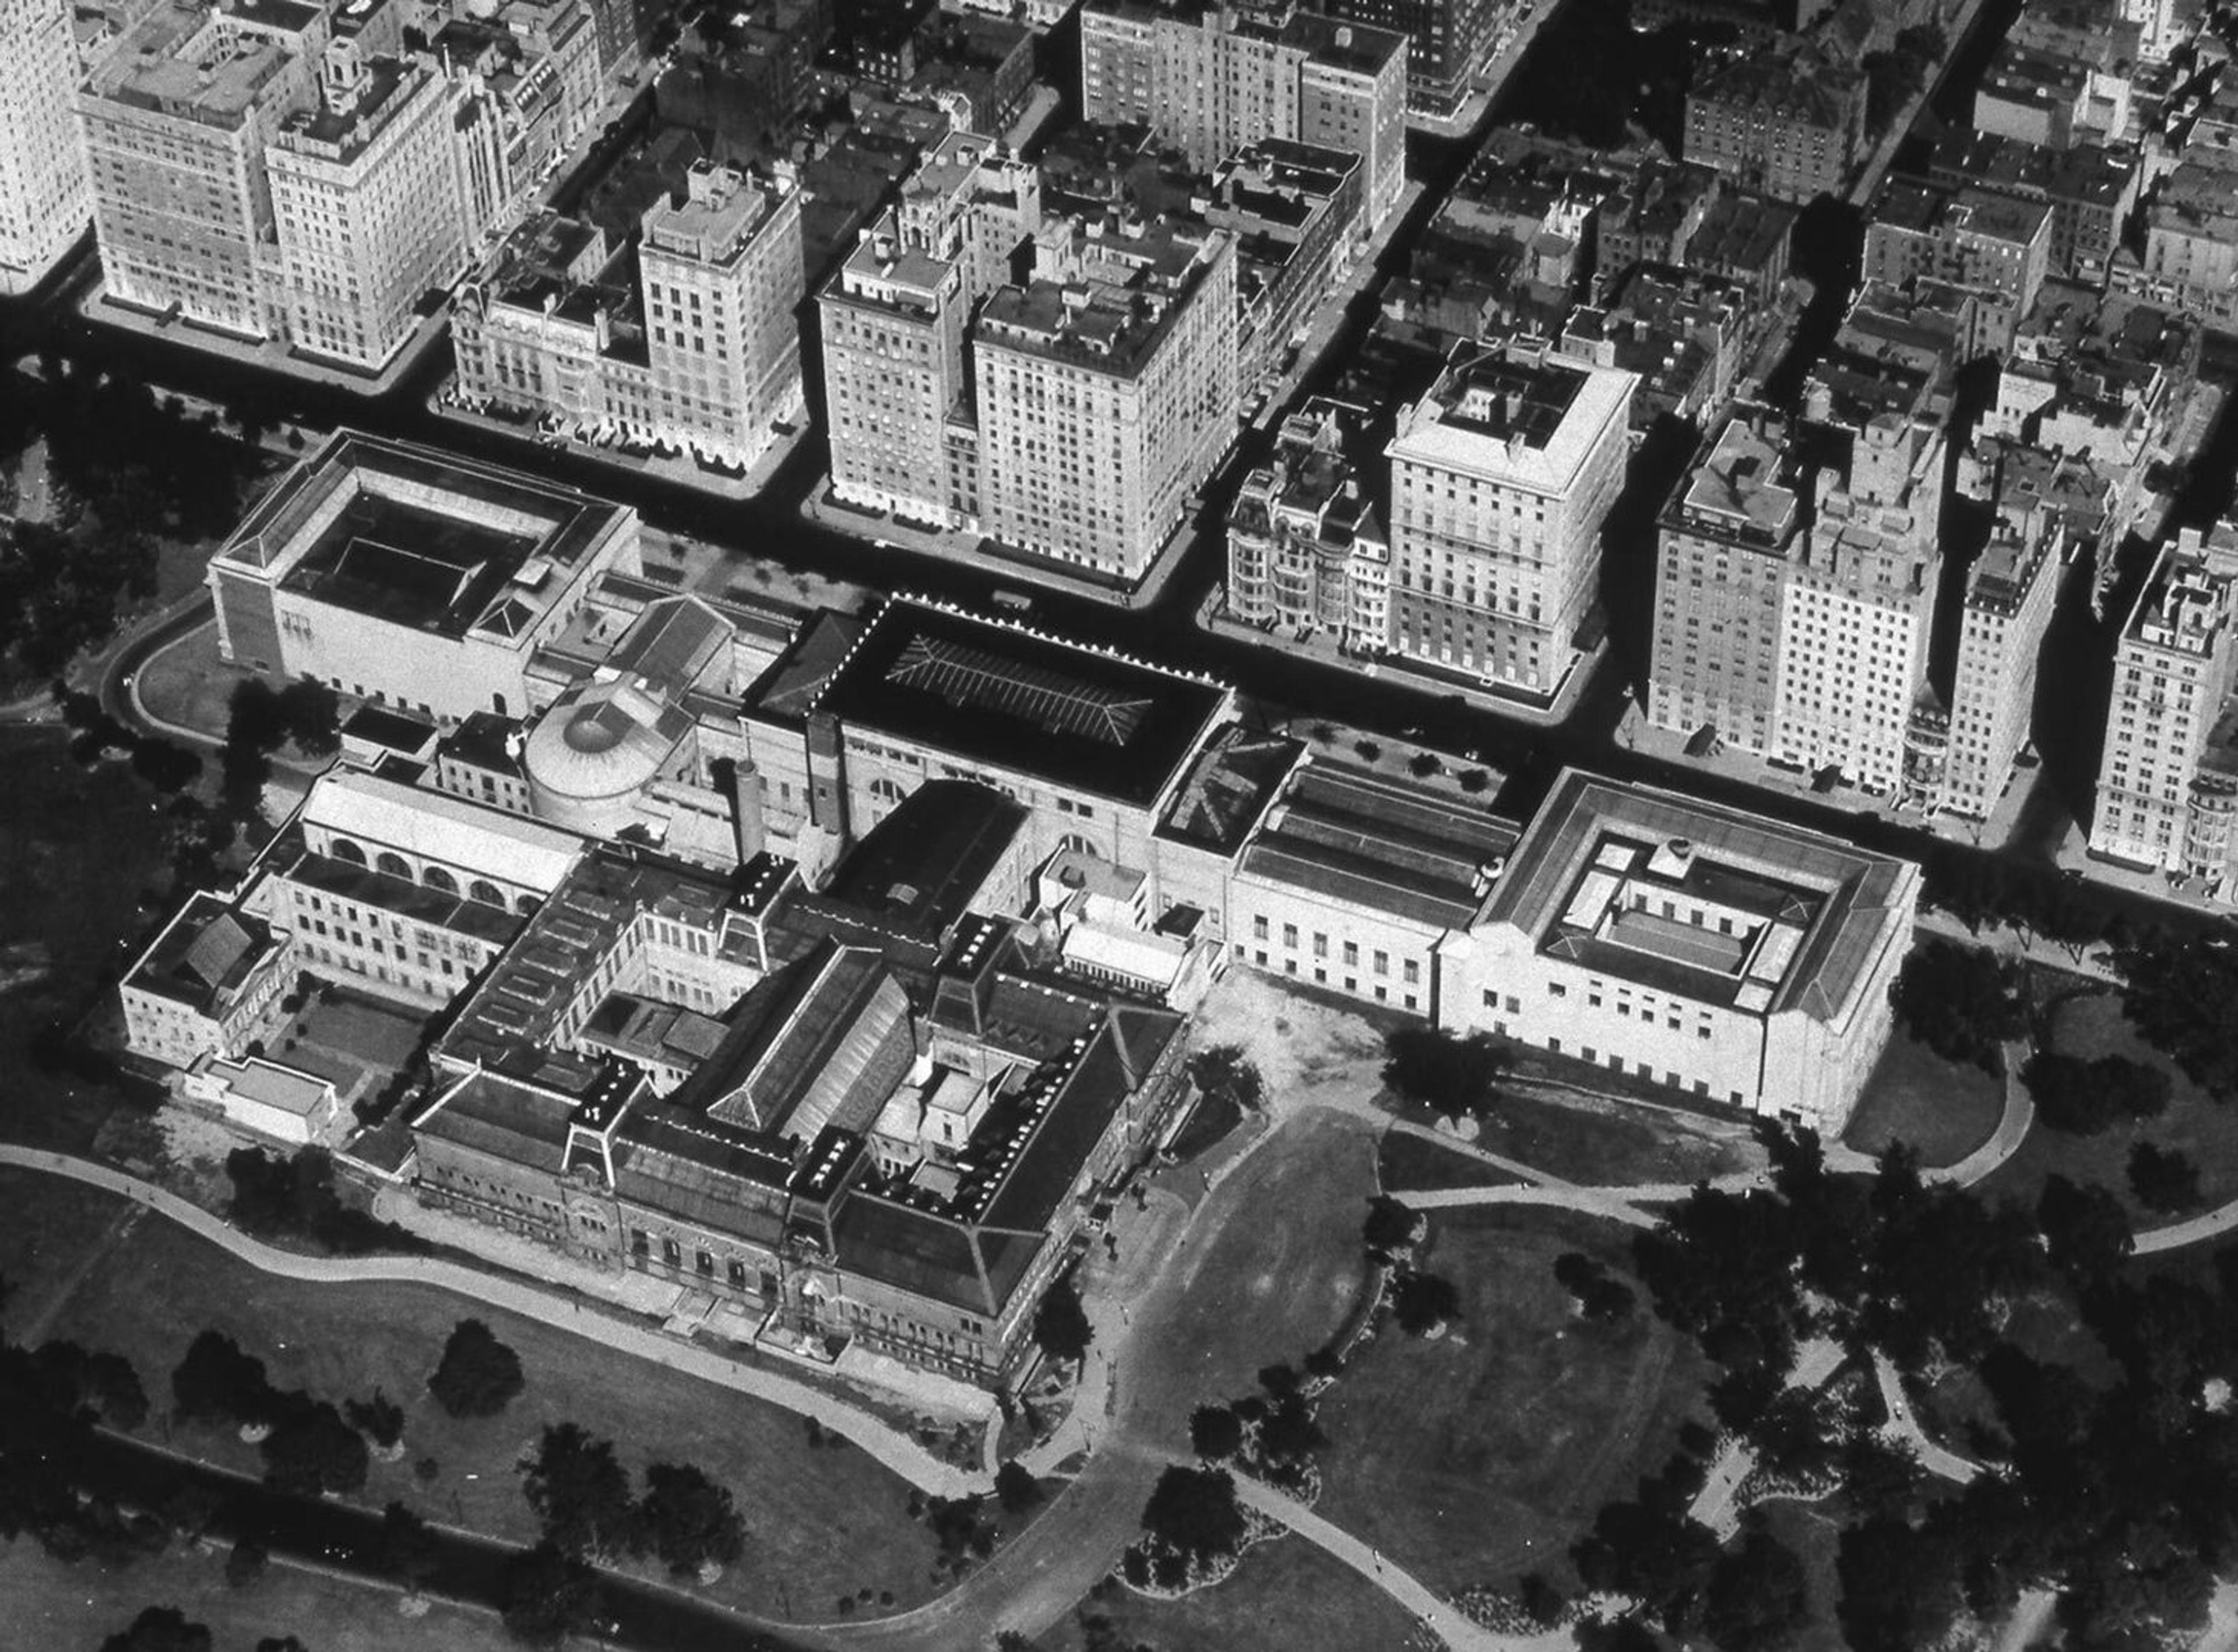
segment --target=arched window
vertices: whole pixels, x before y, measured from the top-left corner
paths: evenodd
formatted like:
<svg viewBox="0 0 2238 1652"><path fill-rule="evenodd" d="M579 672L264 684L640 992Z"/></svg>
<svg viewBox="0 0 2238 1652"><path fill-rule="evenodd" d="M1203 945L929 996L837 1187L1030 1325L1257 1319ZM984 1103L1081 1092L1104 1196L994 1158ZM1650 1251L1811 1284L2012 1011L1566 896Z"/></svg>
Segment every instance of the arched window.
<svg viewBox="0 0 2238 1652"><path fill-rule="evenodd" d="M383 850L377 855L374 862L375 870L408 881L414 881L412 866L401 856L391 851Z"/></svg>
<svg viewBox="0 0 2238 1652"><path fill-rule="evenodd" d="M515 909L520 915L524 916L533 915L537 909L540 904L539 899L532 894L524 893L516 899Z"/></svg>
<svg viewBox="0 0 2238 1652"><path fill-rule="evenodd" d="M1096 844L1083 834L1073 832L1065 834L1060 841L1060 849L1074 851L1092 858L1103 858Z"/></svg>
<svg viewBox="0 0 2238 1652"><path fill-rule="evenodd" d="M331 840L330 849L333 857L360 866L367 865L367 858L363 849L353 841L346 838L337 837Z"/></svg>
<svg viewBox="0 0 2238 1652"><path fill-rule="evenodd" d="M889 777L880 776L872 780L869 787L870 796L877 803L891 807L902 802L905 794L898 783Z"/></svg>
<svg viewBox="0 0 2238 1652"><path fill-rule="evenodd" d="M477 878L471 881L467 890L470 899L482 903L503 909L507 905L507 896L497 886L485 879Z"/></svg>
<svg viewBox="0 0 2238 1652"><path fill-rule="evenodd" d="M425 886L448 894L455 895L460 891L457 881L449 871L439 866L431 865L424 869L421 880Z"/></svg>

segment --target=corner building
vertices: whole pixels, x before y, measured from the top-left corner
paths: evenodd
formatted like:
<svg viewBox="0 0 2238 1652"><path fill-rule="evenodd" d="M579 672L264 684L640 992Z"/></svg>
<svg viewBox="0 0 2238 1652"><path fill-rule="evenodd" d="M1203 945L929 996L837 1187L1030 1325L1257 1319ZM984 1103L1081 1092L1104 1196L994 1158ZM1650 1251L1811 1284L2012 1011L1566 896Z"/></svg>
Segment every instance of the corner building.
<svg viewBox="0 0 2238 1652"><path fill-rule="evenodd" d="M62 0L0 0L0 296L27 293L70 247L89 220L92 199L72 101L78 72L70 6Z"/></svg>
<svg viewBox="0 0 2238 1652"><path fill-rule="evenodd" d="M1392 467L1391 649L1486 681L1549 697L1558 691L1575 657L1575 638L1597 596L1600 529L1623 482L1629 453L1628 414L1638 376L1622 369L1584 365L1520 343L1462 347L1424 399L1400 414L1397 434L1387 449Z"/></svg>

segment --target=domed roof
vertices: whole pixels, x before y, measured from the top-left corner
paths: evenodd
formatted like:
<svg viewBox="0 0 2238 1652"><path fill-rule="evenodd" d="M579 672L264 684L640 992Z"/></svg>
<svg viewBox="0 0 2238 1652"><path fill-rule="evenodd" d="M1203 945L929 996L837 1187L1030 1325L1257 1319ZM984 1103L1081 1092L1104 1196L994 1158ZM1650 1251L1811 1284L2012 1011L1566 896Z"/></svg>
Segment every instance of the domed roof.
<svg viewBox="0 0 2238 1652"><path fill-rule="evenodd" d="M691 725L689 716L632 678L622 677L595 683L553 704L529 737L523 759L532 787L553 799L604 800L638 791L652 779Z"/></svg>

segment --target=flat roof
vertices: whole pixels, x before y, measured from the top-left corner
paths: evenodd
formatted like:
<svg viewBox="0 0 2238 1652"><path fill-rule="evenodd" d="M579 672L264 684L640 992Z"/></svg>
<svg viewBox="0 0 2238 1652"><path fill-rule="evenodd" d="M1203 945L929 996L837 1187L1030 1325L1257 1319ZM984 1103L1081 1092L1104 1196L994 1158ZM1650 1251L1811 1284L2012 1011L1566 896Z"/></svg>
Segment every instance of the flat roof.
<svg viewBox="0 0 2238 1652"><path fill-rule="evenodd" d="M876 731L1016 772L1030 773L1069 788L1141 805L1155 802L1195 752L1230 699L1227 688L1206 680L911 598L896 598L882 609L818 694L814 710L835 716L846 726Z"/></svg>
<svg viewBox="0 0 2238 1652"><path fill-rule="evenodd" d="M635 514L626 507L525 474L345 429L337 431L257 505L213 561L263 573L290 591L394 624L456 636L523 637L560 598L596 550Z"/></svg>
<svg viewBox="0 0 2238 1652"><path fill-rule="evenodd" d="M865 835L838 866L825 892L879 922L904 928L937 944L964 912L1029 821L1029 810L992 787L972 782L936 779L921 785Z"/></svg>
<svg viewBox="0 0 2238 1652"><path fill-rule="evenodd" d="M1869 967L1916 901L1917 866L1772 821L1646 787L1628 785L1567 769L1529 824L1486 909L1483 923L1513 925L1540 951L1617 977L1767 1015L1792 1008L1821 1021L1839 1019L1859 990ZM1621 901L1623 889L1632 883L1687 895L1745 917L1751 927L1739 960L1672 934L1652 902L1645 911Z"/></svg>
<svg viewBox="0 0 2238 1652"><path fill-rule="evenodd" d="M1623 430L1638 375L1621 369L1598 367L1553 354L1520 357L1505 346L1466 346L1456 351L1428 395L1402 416L1400 429L1387 450L1391 458L1501 479L1553 496L1566 492L1611 424Z"/></svg>

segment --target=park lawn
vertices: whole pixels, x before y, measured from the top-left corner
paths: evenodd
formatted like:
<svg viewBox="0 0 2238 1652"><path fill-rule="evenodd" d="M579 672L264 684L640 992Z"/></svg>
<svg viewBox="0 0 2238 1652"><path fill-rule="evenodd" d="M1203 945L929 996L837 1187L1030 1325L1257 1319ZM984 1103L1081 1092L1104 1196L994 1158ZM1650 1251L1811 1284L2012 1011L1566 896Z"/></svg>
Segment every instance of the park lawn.
<svg viewBox="0 0 2238 1652"><path fill-rule="evenodd" d="M1899 1140L1918 1149L1924 1166L1939 1167L1957 1163L1990 1138L2003 1113L2003 1082L1976 1067L1950 1062L1915 1041L1900 1026L1891 1033L1889 1043L1865 1086L1844 1140L1855 1149L1877 1156Z"/></svg>
<svg viewBox="0 0 2238 1652"><path fill-rule="evenodd" d="M1319 1418L1331 1442L1320 1454L1325 1486L1317 1512L1389 1555L1441 1594L1478 1583L1506 1587L1534 1569L1568 1583L1567 1548L1603 1505L1668 1460L1682 1422L1705 1414L1705 1365L1692 1345L1655 1318L1644 1294L1627 1319L1610 1327L1583 1325L1551 1271L1556 1257L1583 1249L1626 1274L1629 1232L1568 1213L1518 1207L1435 1212L1419 1265L1453 1282L1462 1295L1463 1318L1441 1340L1414 1339L1388 1323L1359 1351L1322 1401Z"/></svg>
<svg viewBox="0 0 2238 1652"><path fill-rule="evenodd" d="M1502 1087L1483 1120L1476 1144L1564 1180L1595 1186L1657 1182L1689 1182L1735 1171L1761 1161L1737 1123L1700 1119L1672 1109L1529 1094Z"/></svg>
<svg viewBox="0 0 2238 1652"><path fill-rule="evenodd" d="M1298 1536L1288 1536L1252 1547L1235 1572L1219 1584L1175 1600L1151 1599L1116 1585L1081 1603L1075 1615L1035 1638L1042 1652L1081 1652L1089 1642L1082 1616L1108 1617L1122 1647L1146 1643L1162 1652L1375 1652L1404 1648L1414 1626L1410 1615L1381 1590Z"/></svg>
<svg viewBox="0 0 2238 1652"><path fill-rule="evenodd" d="M0 1166L0 1278L10 1289L3 1323L10 1339L34 1344L45 1339L45 1324L69 1292L71 1271L116 1239L131 1212L116 1201L87 1197L84 1188L62 1178Z"/></svg>
<svg viewBox="0 0 2238 1652"><path fill-rule="evenodd" d="M2158 1118L2136 1125L2121 1124L2091 1138L2069 1134L2036 1124L2010 1161L1983 1182L1984 1191L2033 1202L2045 1179L2056 1173L2079 1183L2099 1183L2120 1197L2140 1231L2176 1221L2238 1198L2238 1106L2220 1106L2139 1036L2125 1014L2117 992L2070 996L2051 1013L2051 1047L2061 1053L2087 1058L2118 1054L2151 1065L2169 1074L2172 1087L2168 1107ZM2132 1146L2141 1140L2178 1150L2198 1167L2202 1199L2194 1210L2164 1213L2147 1210L2129 1192L2127 1167Z"/></svg>
<svg viewBox="0 0 2238 1652"><path fill-rule="evenodd" d="M316 1652L517 1652L520 1643L508 1637L493 1613L440 1602L415 1620L401 1616L396 1591L276 1562L244 1589L229 1589L223 1577L224 1550L177 1545L123 1568L104 1569L88 1563L65 1566L27 1538L0 1546L0 1594L10 1645L50 1652L94 1652L109 1635L122 1629L148 1605L172 1606L210 1629L216 1652L247 1652L264 1637L294 1634Z"/></svg>
<svg viewBox="0 0 2238 1652"><path fill-rule="evenodd" d="M745 1524L748 1559L710 1592L722 1602L765 1616L822 1618L838 1596L868 1589L903 1609L937 1592L930 1574L936 1547L925 1529L908 1517L906 1484L853 1445L809 1447L803 1419L784 1410L574 1335L423 1285L310 1284L263 1276L170 1223L146 1221L86 1273L51 1332L129 1356L159 1411L168 1410L170 1373L200 1330L217 1328L265 1362L272 1381L337 1403L381 1388L407 1411L404 1461L374 1464L359 1500L376 1508L401 1497L425 1513L515 1542L534 1541L535 1520L520 1490L519 1462L548 1424L571 1420L615 1445L632 1475L653 1460L693 1463L732 1490ZM425 1390L452 1325L464 1317L480 1317L521 1357L526 1391L495 1418L452 1419ZM174 1446L234 1470L260 1472L260 1455L229 1430L156 1424ZM421 1480L417 1465L432 1457L434 1478Z"/></svg>
<svg viewBox="0 0 2238 1652"><path fill-rule="evenodd" d="M1836 1568L1840 1531L1826 1504L1780 1497L1755 1505L1771 1535L1792 1550L1803 1563L1808 1583L1809 1620L1786 1644L1786 1652L1846 1652L1846 1643L1836 1616L1841 1589Z"/></svg>
<svg viewBox="0 0 2238 1652"><path fill-rule="evenodd" d="M1519 1185L1522 1179L1455 1148L1412 1132L1394 1128L1387 1131L1378 1146L1378 1182L1385 1193Z"/></svg>

